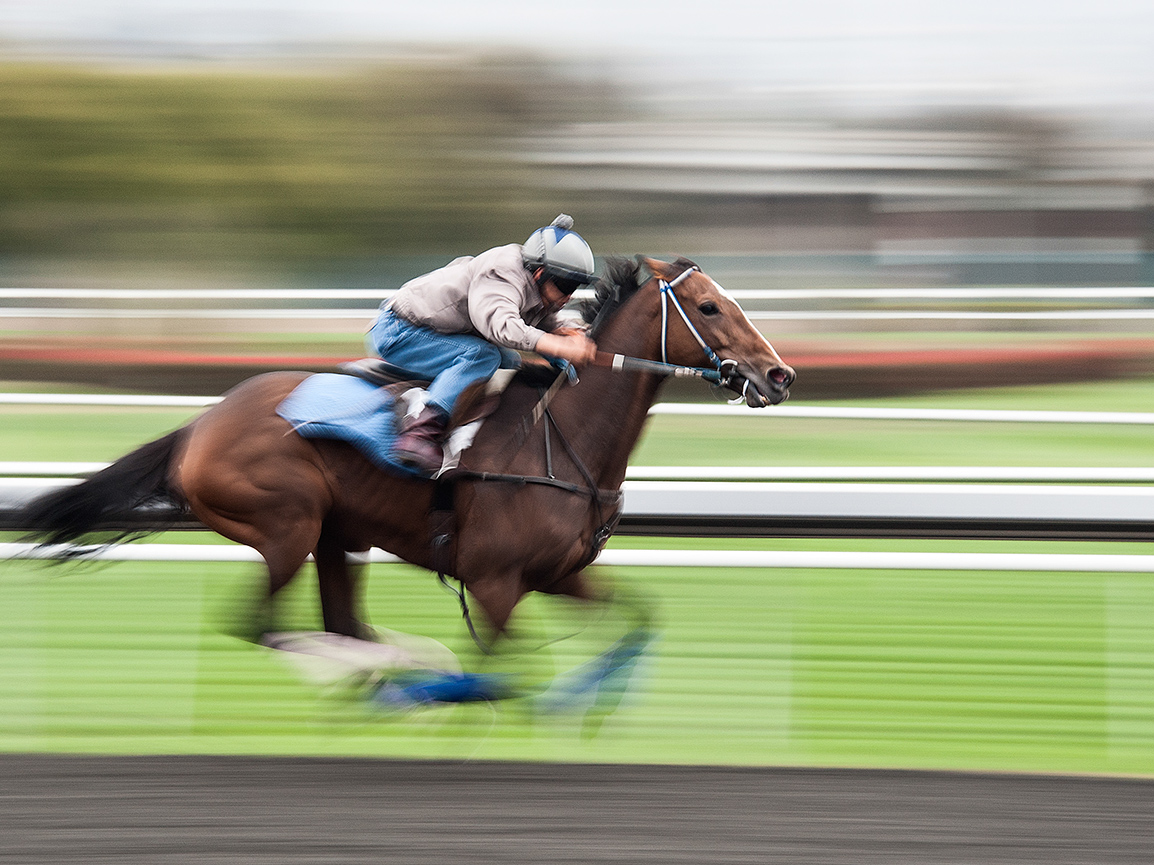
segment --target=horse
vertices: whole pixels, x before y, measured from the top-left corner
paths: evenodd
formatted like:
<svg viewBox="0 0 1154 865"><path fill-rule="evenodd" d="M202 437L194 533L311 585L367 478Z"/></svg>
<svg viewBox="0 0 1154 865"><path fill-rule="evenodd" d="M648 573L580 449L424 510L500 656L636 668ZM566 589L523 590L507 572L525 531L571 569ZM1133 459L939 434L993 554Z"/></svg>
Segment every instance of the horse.
<svg viewBox="0 0 1154 865"><path fill-rule="evenodd" d="M697 374L739 393L751 407L776 404L786 399L795 375L730 295L688 258L671 263L640 257L610 260L582 314L599 349L598 363L581 368L575 384L564 371L548 386L514 378L452 473L437 480L384 471L346 441L301 437L276 409L311 373L283 371L264 374L242 382L190 423L141 447L77 485L49 493L25 506L22 522L42 545L72 544L94 537L101 528L123 524L142 506L161 504L183 508L209 529L259 552L268 571L262 599L269 606L312 554L315 561L324 631L355 638L372 638L358 608L359 571L349 557L376 547L462 583L461 606L470 595L495 637L502 635L518 602L532 591L590 601L608 600L585 572L616 525L627 464L662 384L672 372ZM115 531L111 543L135 538L141 531Z"/></svg>

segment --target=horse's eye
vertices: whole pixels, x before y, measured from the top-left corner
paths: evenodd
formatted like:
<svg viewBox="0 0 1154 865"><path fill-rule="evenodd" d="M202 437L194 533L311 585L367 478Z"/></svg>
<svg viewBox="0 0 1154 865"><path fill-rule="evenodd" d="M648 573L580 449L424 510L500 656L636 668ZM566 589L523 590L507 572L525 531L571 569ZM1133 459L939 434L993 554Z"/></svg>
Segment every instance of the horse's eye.
<svg viewBox="0 0 1154 865"><path fill-rule="evenodd" d="M715 315L719 313L719 307L714 302L708 301L699 305L698 309L703 314L709 316Z"/></svg>

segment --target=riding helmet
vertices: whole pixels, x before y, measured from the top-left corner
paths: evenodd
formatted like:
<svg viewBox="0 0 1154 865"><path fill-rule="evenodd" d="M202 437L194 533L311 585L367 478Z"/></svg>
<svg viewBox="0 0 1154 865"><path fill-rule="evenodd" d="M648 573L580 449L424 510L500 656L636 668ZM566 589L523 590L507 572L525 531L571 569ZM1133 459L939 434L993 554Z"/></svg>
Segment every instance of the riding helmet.
<svg viewBox="0 0 1154 865"><path fill-rule="evenodd" d="M545 276L553 279L559 289L572 291L577 287L594 281L594 259L590 248L583 238L572 230L573 218L566 214L560 214L550 225L534 231L523 245L523 258L527 269L544 268Z"/></svg>

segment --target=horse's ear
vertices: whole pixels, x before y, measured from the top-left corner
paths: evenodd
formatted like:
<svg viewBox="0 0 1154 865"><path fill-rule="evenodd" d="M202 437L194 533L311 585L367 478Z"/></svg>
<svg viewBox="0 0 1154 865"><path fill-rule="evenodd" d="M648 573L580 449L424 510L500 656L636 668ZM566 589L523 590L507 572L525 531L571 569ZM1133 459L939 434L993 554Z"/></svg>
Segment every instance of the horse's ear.
<svg viewBox="0 0 1154 865"><path fill-rule="evenodd" d="M638 261L649 270L652 275L656 277L667 281L671 279L672 267L665 262L658 260L642 256L638 256Z"/></svg>

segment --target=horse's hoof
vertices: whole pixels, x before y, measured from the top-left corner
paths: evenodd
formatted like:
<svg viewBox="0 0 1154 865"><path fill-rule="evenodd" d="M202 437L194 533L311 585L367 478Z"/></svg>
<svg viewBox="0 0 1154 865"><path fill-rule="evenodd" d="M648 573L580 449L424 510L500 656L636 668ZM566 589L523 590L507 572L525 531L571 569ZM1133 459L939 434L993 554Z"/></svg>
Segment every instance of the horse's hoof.
<svg viewBox="0 0 1154 865"><path fill-rule="evenodd" d="M396 679L384 683L373 696L373 701L393 710L404 710L426 705L442 703L490 702L518 696L508 676L490 674L446 673L426 678L412 679Z"/></svg>

